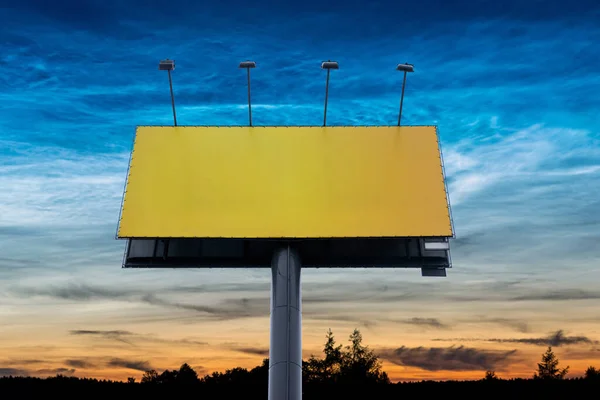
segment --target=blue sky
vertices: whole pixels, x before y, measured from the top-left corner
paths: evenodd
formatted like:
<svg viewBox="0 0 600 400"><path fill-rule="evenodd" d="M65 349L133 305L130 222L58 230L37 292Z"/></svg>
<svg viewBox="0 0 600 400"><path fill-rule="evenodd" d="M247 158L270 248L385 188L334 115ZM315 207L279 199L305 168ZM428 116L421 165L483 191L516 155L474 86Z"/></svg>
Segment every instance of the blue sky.
<svg viewBox="0 0 600 400"><path fill-rule="evenodd" d="M377 348L436 346L435 338L483 338L495 335L544 337L563 328L567 334L600 339L600 317L593 305L600 297L597 285L600 269L600 120L596 114L600 99L599 6L593 1L556 2L426 1L401 3L348 1L258 2L126 1L21 1L0 9L3 17L0 87L0 297L0 316L10 327L0 337L24 347L4 362L6 368L26 368L16 362L44 340L32 333L47 330L60 349L47 353L43 370L63 367L59 354L73 344L69 331L81 329L126 329L150 335L193 335L205 331L212 350L227 354L230 345L268 346L268 273L264 271L129 271L120 269L124 243L113 240L135 126L172 123L167 76L156 69L158 60L168 57L177 60L173 78L179 124L190 125L239 125L247 122L245 73L236 67L241 60L254 59L259 67L252 71L253 120L256 125L313 125L321 124L325 77L319 62L329 59L339 61L341 70L331 72L328 124L386 125L396 123L402 75L394 70L396 63L413 62L416 71L407 78L403 123L439 126L457 238L452 244L453 269L445 280L424 280L417 271L307 271L304 275L305 349L317 350L327 327L339 328L341 336L358 324L365 329L365 339ZM233 321L224 344L213 321L184 306L209 302L245 312L257 323ZM597 346L586 345L562 356L598 360ZM221 365L254 364L255 358L239 361L242 353L224 356ZM418 369L397 371L397 375L430 376ZM162 369L179 361L144 360ZM121 372L98 369L89 373L118 377ZM148 291L165 300L148 302ZM239 305L240 297L257 301ZM177 310L179 322L169 320ZM395 360L405 369L409 361ZM172 323L186 326L171 331ZM480 346L479 351L501 351ZM440 333L440 326L454 327ZM147 354L131 354L141 360Z"/></svg>

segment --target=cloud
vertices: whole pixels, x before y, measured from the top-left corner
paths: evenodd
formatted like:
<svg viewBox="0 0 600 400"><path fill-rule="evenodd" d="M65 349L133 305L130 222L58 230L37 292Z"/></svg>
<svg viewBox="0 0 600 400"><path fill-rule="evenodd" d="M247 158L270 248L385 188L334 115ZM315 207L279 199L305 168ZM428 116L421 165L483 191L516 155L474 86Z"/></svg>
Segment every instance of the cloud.
<svg viewBox="0 0 600 400"><path fill-rule="evenodd" d="M111 330L107 331L99 330L73 330L69 332L73 335L96 335L112 337L115 336L132 335L133 333L128 331L120 330Z"/></svg>
<svg viewBox="0 0 600 400"><path fill-rule="evenodd" d="M47 375L45 374L56 375L58 374L63 375L69 375L73 374L76 370L75 369L63 368L55 368L53 369L40 369L36 371L37 372L35 373Z"/></svg>
<svg viewBox="0 0 600 400"><path fill-rule="evenodd" d="M440 322L437 318L427 318L413 317L412 319L400 321L403 323L424 327L429 327L441 329L448 329L449 326Z"/></svg>
<svg viewBox="0 0 600 400"><path fill-rule="evenodd" d="M69 334L75 335L99 337L103 339L115 340L133 346L146 343L159 344L193 346L203 346L207 344L207 342L186 338L180 339L166 339L150 335L144 335L122 330L109 330L105 331L101 330L72 330Z"/></svg>
<svg viewBox="0 0 600 400"><path fill-rule="evenodd" d="M600 292L596 292L577 289L565 289L563 290L557 290L534 293L513 297L512 300L519 301L557 301L580 300L595 300L600 299Z"/></svg>
<svg viewBox="0 0 600 400"><path fill-rule="evenodd" d="M44 288L29 288L25 287L17 289L20 293L26 296L46 296L65 300L88 301L94 299L122 299L131 295L131 292L106 288L84 284L66 283L64 286L50 285Z"/></svg>
<svg viewBox="0 0 600 400"><path fill-rule="evenodd" d="M0 368L0 376L29 376L30 372L28 370L15 368Z"/></svg>
<svg viewBox="0 0 600 400"><path fill-rule="evenodd" d="M563 330L559 330L554 333L544 338L523 338L501 339L486 339L491 342L512 343L521 343L542 346L549 346L558 347L566 345L585 344L596 344L599 342L584 336L565 336Z"/></svg>
<svg viewBox="0 0 600 400"><path fill-rule="evenodd" d="M65 364L72 367L82 369L92 368L96 367L96 365L86 360L78 359L67 359L66 361L65 359Z"/></svg>
<svg viewBox="0 0 600 400"><path fill-rule="evenodd" d="M267 348L253 347L239 347L235 348L235 351L253 355L257 355L265 357L269 357L269 349Z"/></svg>
<svg viewBox="0 0 600 400"><path fill-rule="evenodd" d="M210 306L190 304L166 300L153 295L146 295L141 300L149 304L197 312L203 314L207 317L214 319L223 320L235 319L258 316L265 316L269 308L265 307L269 300L262 298L227 299L222 301L219 306Z"/></svg>
<svg viewBox="0 0 600 400"><path fill-rule="evenodd" d="M134 334L132 332L120 330L110 330L106 331L100 330L73 330L69 332L72 335L83 335L99 337L106 339L118 341L129 345L133 345L132 341L128 338Z"/></svg>
<svg viewBox="0 0 600 400"><path fill-rule="evenodd" d="M24 365L38 364L46 362L44 360L36 359L18 359L16 360L9 360L8 362L9 364Z"/></svg>
<svg viewBox="0 0 600 400"><path fill-rule="evenodd" d="M111 367L126 368L141 371L147 371L152 369L148 361L139 361L127 360L119 358L114 358L106 364Z"/></svg>
<svg viewBox="0 0 600 400"><path fill-rule="evenodd" d="M549 346L558 347L566 345L587 344L596 344L600 343L585 336L565 336L563 330L559 330L546 337L538 338L487 338L489 339L481 338L461 338L441 339L437 338L431 340L436 341L467 342L479 342L484 341L488 342L509 343L518 343L542 346Z"/></svg>
<svg viewBox="0 0 600 400"><path fill-rule="evenodd" d="M430 371L464 371L487 370L502 370L511 363L513 358L517 352L516 350L504 351L487 350L464 347L464 346L444 348L430 348L422 347L410 348L403 346L393 350L386 350L380 353L382 358L398 365L421 368Z"/></svg>

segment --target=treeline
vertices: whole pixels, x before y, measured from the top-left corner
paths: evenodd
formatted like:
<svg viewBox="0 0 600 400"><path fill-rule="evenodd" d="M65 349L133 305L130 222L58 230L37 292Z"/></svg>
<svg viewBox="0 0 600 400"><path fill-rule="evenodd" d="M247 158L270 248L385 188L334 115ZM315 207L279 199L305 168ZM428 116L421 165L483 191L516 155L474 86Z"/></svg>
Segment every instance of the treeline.
<svg viewBox="0 0 600 400"><path fill-rule="evenodd" d="M350 337L350 344L344 347L337 345L332 332L328 332L322 358L312 356L303 363L303 400L329 399L344 396L366 396L381 399L398 399L405 396L452 395L468 396L511 395L555 398L560 395L572 397L577 394L600 389L600 371L590 366L582 378L567 378L568 368L559 368L559 363L550 346L543 355L536 372L531 379L499 379L493 371L487 371L480 381L463 381L391 383L377 355L362 343L362 336L356 329ZM222 372L217 372L201 377L187 364L183 364L179 369L163 371L160 375L156 370L145 371L140 383L131 377L126 382L59 376L50 378L14 377L0 378L0 393L19 393L19 399L54 394L78 396L100 395L105 396L132 396L139 397L172 396L178 393L190 395L200 399L218 398L223 399L251 398L266 399L268 387L268 358L253 369L235 368Z"/></svg>

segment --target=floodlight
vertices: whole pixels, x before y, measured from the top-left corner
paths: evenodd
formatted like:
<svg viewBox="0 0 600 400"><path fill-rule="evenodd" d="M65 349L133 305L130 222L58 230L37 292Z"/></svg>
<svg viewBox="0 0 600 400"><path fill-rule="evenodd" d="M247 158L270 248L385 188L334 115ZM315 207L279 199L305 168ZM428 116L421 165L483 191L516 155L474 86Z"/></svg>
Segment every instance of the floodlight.
<svg viewBox="0 0 600 400"><path fill-rule="evenodd" d="M324 108L324 119L323 126L326 126L327 105L328 103L328 88L329 82L330 70L335 69L339 69L339 67L338 62L337 62L329 60L321 63L321 68L327 70L326 85L325 101Z"/></svg>
<svg viewBox="0 0 600 400"><path fill-rule="evenodd" d="M399 72L400 71L404 72L404 77L402 87L402 91L400 104L400 108L398 120L398 126L402 125L401 124L401 120L403 103L404 92L406 81L406 76L408 72L414 72L414 67L413 65L408 63L403 63L405 64L398 64L396 68Z"/></svg>
<svg viewBox="0 0 600 400"><path fill-rule="evenodd" d="M321 67L323 69L339 69L339 65L338 62L332 61L325 61L327 62L322 62Z"/></svg>
<svg viewBox="0 0 600 400"><path fill-rule="evenodd" d="M161 70L166 70L168 73L170 89L172 105L173 114L174 122L174 126L177 126L177 122L176 115L174 100L172 81L171 73L175 68L175 64L174 60L166 59L161 61L160 60L158 69Z"/></svg>
<svg viewBox="0 0 600 400"><path fill-rule="evenodd" d="M414 72L414 66L411 64L406 63L402 64L398 64L396 69L400 71L407 72Z"/></svg>
<svg viewBox="0 0 600 400"><path fill-rule="evenodd" d="M250 69L252 68L256 68L256 63L253 61L244 61L239 64L239 68L243 68L247 69L248 92L248 100L249 122L249 126L252 126L251 99L251 95L250 74Z"/></svg>
<svg viewBox="0 0 600 400"><path fill-rule="evenodd" d="M161 60L159 63L159 70L164 70L171 71L175 69L175 65L174 60L171 60L167 59L165 60Z"/></svg>
<svg viewBox="0 0 600 400"><path fill-rule="evenodd" d="M254 68L256 67L256 63L253 61L245 61L240 63L239 68Z"/></svg>

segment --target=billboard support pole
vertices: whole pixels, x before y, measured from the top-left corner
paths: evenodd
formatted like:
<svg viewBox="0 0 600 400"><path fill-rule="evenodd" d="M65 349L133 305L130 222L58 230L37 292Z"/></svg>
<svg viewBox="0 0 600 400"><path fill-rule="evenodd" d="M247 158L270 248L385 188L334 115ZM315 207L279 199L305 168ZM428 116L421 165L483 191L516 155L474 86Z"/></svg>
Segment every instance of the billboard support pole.
<svg viewBox="0 0 600 400"><path fill-rule="evenodd" d="M271 296L269 370L268 400L302 400L302 354L301 325L302 321L301 310L301 285L300 281L301 263L298 253L288 245L277 250L274 254L271 267L272 271Z"/></svg>

